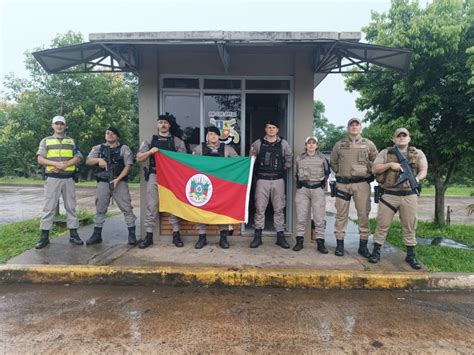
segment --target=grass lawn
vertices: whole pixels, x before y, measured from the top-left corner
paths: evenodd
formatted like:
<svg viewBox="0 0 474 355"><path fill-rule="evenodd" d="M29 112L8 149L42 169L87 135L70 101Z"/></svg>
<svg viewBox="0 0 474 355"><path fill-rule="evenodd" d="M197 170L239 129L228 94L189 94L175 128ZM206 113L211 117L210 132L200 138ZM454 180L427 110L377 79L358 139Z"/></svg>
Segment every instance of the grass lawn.
<svg viewBox="0 0 474 355"><path fill-rule="evenodd" d="M39 224L39 218L36 218L12 223L6 225L0 226L0 263L4 263L9 259L22 253L27 250L32 249L38 240L40 235ZM78 214L78 216L81 221L81 226L91 224L93 221L93 214L92 214L86 210L81 210ZM67 232L68 228L54 225L52 230L50 232L50 240Z"/></svg>
<svg viewBox="0 0 474 355"><path fill-rule="evenodd" d="M416 248L416 256L427 268L431 272L474 272L474 250L465 250L457 249L436 245L418 245ZM440 228L431 222L426 222L418 221L417 236L432 239L436 237L445 237L470 246L474 246L474 226L468 225L453 225L442 228ZM394 221L391 226L388 236L388 241L393 245L404 251L406 250L402 239L401 225L399 221ZM375 231L375 219L370 220L372 231ZM383 258L383 252L381 257Z"/></svg>
<svg viewBox="0 0 474 355"><path fill-rule="evenodd" d="M447 189L445 196L469 196L474 195L474 187L456 186L452 186ZM424 196L434 196L435 194L435 188L432 186L428 187L423 187L422 190L421 195Z"/></svg>

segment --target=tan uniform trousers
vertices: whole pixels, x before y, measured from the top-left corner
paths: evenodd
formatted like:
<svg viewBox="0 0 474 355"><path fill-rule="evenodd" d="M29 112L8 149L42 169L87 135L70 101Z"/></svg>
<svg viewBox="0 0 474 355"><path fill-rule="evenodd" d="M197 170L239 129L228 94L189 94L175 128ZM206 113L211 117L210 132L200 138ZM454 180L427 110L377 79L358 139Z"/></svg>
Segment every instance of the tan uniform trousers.
<svg viewBox="0 0 474 355"><path fill-rule="evenodd" d="M199 234L206 234L207 232L207 224L202 224L198 223L196 226ZM219 232L224 230L228 230L229 229L229 225L227 224L223 224L225 225L219 225Z"/></svg>
<svg viewBox="0 0 474 355"><path fill-rule="evenodd" d="M255 202L256 212L254 218L254 225L255 229L263 229L265 224L265 212L269 202L271 200L274 212L273 219L274 228L278 232L284 231L285 223L284 210L286 202L284 179L270 180L258 179L256 183L255 198Z"/></svg>
<svg viewBox="0 0 474 355"><path fill-rule="evenodd" d="M416 240L417 212L417 195L399 196L384 194L382 197L385 201L394 207L399 209L399 215L402 228L403 239L405 246L416 246L417 244ZM395 214L395 212L383 203L379 202L377 217L377 223L376 230L374 234L374 242L383 245L389 230L392 221Z"/></svg>
<svg viewBox="0 0 474 355"><path fill-rule="evenodd" d="M315 233L316 239L324 239L325 237L324 219L326 211L326 204L325 191L321 188L311 189L304 187L297 189L295 198L296 210L296 236L304 236L308 218L308 213L312 211L314 223L315 223Z"/></svg>
<svg viewBox="0 0 474 355"><path fill-rule="evenodd" d="M156 174L151 173L149 176L149 179L147 183L146 208L145 224L146 232L148 233L152 233L155 225L156 225L156 220L158 209L158 195ZM179 231L179 224L181 219L175 216L170 214L169 221L172 226L173 232Z"/></svg>
<svg viewBox="0 0 474 355"><path fill-rule="evenodd" d="M357 213L358 219L358 224L360 239L363 240L367 240L370 234L369 223L369 214L371 209L370 194L370 184L364 181L365 182L347 184L337 183L336 186L338 190L343 191L352 195ZM344 239L346 229L348 221L350 201L347 201L336 197L335 208L336 208L335 227L335 233L336 239L340 240Z"/></svg>
<svg viewBox="0 0 474 355"><path fill-rule="evenodd" d="M58 178L48 177L45 182L44 187L44 192L45 202L43 210L43 215L40 222L40 230L49 230L52 228L53 220L60 197L62 195L67 216L67 227L70 229L77 229L79 226L79 222L76 213L76 200L75 183L73 178L62 179Z"/></svg>
<svg viewBox="0 0 474 355"><path fill-rule="evenodd" d="M135 226L136 217L133 212L133 208L131 202L131 198L129 190L128 182L120 181L113 190L111 188L111 184L107 182L97 182L96 201L96 215L94 221L96 227L102 228L104 224L109 204L112 197L119 208L124 215L125 222L128 228Z"/></svg>

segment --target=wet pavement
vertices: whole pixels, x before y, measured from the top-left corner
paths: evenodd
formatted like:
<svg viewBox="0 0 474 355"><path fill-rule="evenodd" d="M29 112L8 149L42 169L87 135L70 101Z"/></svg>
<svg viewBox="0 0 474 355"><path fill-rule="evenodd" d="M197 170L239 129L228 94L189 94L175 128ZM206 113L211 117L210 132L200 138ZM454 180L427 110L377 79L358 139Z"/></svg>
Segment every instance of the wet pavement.
<svg viewBox="0 0 474 355"><path fill-rule="evenodd" d="M307 354L364 353L449 353L470 354L474 346L474 299L469 292L439 292L290 290L269 288L230 288L154 287L7 285L0 285L0 353L36 353L47 354L70 353L157 353L161 354L196 353L208 354L281 353Z"/></svg>

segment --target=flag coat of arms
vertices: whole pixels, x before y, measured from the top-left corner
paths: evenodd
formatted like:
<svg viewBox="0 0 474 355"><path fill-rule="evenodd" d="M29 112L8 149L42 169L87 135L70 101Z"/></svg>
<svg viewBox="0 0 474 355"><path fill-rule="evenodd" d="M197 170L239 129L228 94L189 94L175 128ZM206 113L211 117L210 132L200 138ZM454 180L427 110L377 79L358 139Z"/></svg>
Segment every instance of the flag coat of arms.
<svg viewBox="0 0 474 355"><path fill-rule="evenodd" d="M198 223L209 224L224 224L247 223L248 219L248 206L254 159L253 157L216 157L193 155L165 150L161 150L155 154L159 203L159 212L168 212L185 220Z"/></svg>

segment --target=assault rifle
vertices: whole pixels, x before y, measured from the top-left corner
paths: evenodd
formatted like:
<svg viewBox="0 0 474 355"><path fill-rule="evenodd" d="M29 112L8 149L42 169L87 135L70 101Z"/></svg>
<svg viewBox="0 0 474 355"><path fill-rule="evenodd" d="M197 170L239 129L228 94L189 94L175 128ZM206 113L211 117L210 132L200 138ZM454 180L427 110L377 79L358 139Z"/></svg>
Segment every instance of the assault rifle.
<svg viewBox="0 0 474 355"><path fill-rule="evenodd" d="M391 151L396 155L399 162L403 171L399 171L397 180L393 186L396 187L402 184L406 181L408 181L411 189L419 196L421 191L421 187L418 183L413 175L412 171L407 158L402 154L396 145Z"/></svg>

